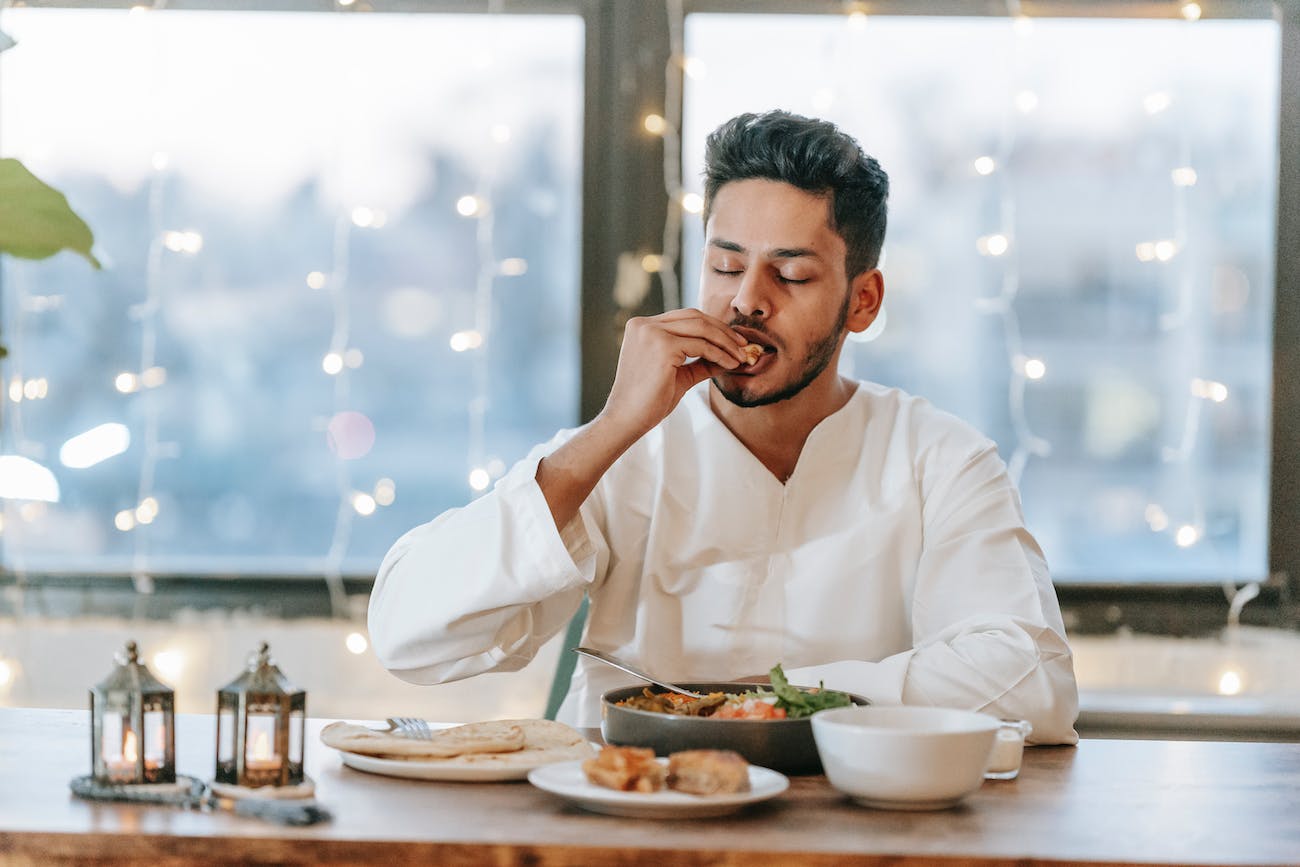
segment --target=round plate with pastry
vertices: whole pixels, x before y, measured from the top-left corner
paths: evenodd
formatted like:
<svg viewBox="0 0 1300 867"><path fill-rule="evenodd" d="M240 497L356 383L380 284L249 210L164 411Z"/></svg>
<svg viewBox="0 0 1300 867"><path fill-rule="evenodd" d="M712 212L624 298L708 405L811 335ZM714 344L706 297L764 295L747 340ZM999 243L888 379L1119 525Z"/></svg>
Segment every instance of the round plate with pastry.
<svg viewBox="0 0 1300 867"><path fill-rule="evenodd" d="M535 769L526 777L533 785L590 811L624 817L658 819L709 818L733 813L750 804L772 799L787 790L790 781L779 772L749 764L733 752L722 750L696 750L679 752L667 758L654 758L653 751L635 748L607 747L591 759L559 763Z"/></svg>

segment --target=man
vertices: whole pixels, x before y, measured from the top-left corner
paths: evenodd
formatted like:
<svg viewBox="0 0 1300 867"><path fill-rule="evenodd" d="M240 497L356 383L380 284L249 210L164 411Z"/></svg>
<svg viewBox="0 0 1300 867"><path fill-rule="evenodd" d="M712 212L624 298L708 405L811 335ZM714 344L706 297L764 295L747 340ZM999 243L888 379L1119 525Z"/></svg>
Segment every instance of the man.
<svg viewBox="0 0 1300 867"><path fill-rule="evenodd" d="M708 137L706 159L706 247L698 306L628 322L612 389L602 413L577 431L564 431L511 469L492 492L405 535L383 561L370 603L371 638L384 665L405 679L428 684L521 667L566 625L586 593L591 605L583 641L672 681L723 680L760 674L780 661L792 681L862 694L874 702L946 705L1030 720L1037 742L1073 742L1077 697L1070 652L1044 558L1023 523L1018 496L992 443L965 424L896 389L842 379L836 367L847 333L864 331L879 313L884 289L878 262L886 221L887 176L852 140L829 123L773 112L735 117ZM577 725L598 725L600 692L626 681L619 672L582 659L559 718ZM747 345L763 350L751 364Z"/></svg>

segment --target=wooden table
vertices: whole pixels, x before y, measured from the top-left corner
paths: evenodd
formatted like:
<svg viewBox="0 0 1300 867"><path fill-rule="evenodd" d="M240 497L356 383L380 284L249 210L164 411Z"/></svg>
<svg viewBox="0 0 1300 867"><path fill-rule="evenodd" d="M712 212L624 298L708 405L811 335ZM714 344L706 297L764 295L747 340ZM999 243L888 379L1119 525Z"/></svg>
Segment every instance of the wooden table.
<svg viewBox="0 0 1300 867"><path fill-rule="evenodd" d="M883 864L1047 864L1051 863L1300 864L1300 744L1089 740L1074 748L1030 748L1018 781L987 784L958 809L931 814L865 810L840 796L820 777L794 778L787 794L727 818L672 822L616 818L584 812L524 782L483 784L404 781L352 771L315 737L324 721L309 723L307 770L317 783L319 800L336 814L332 823L291 829L224 813L202 813L165 807L84 802L69 795L67 781L90 770L86 711L0 709L0 863L22 865L73 863L174 865L219 863L632 865ZM178 717L178 771L210 780L215 746L212 716Z"/></svg>

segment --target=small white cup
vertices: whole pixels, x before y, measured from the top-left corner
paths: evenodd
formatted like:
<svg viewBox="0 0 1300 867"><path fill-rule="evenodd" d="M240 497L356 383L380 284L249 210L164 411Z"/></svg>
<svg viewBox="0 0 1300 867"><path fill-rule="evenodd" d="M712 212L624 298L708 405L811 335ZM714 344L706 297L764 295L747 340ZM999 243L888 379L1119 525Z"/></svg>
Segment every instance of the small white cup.
<svg viewBox="0 0 1300 867"><path fill-rule="evenodd" d="M1021 766L1025 741L1032 730L1032 726L1028 721L1002 719L995 738L984 778L991 780L1009 780L1017 777Z"/></svg>

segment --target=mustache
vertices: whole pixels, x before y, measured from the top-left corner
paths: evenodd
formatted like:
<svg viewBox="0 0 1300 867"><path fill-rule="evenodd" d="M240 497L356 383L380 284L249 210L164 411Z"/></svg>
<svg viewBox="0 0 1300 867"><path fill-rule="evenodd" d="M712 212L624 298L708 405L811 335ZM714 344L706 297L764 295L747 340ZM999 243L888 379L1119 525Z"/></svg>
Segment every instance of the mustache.
<svg viewBox="0 0 1300 867"><path fill-rule="evenodd" d="M761 317L740 314L736 314L728 324L731 327L742 327L765 334L769 334Z"/></svg>

